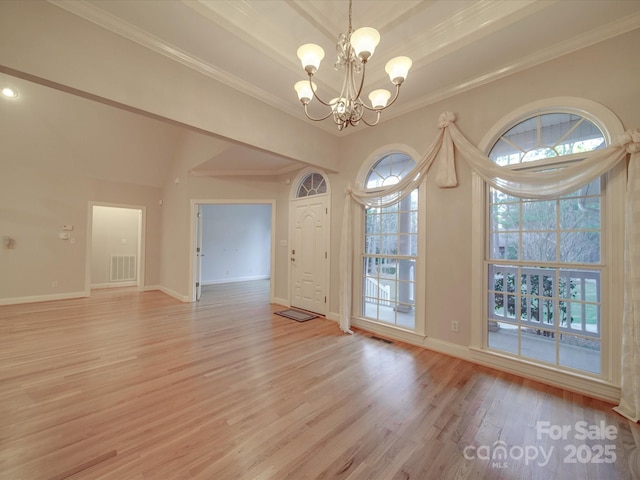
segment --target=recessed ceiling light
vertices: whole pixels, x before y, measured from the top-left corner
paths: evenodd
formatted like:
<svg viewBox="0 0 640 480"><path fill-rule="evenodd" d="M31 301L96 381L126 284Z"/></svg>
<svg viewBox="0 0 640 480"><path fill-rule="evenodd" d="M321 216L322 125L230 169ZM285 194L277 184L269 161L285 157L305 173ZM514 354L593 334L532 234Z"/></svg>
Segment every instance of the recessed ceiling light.
<svg viewBox="0 0 640 480"><path fill-rule="evenodd" d="M6 97L10 98L14 98L18 97L18 91L12 88L8 87L3 87L2 90L2 94Z"/></svg>

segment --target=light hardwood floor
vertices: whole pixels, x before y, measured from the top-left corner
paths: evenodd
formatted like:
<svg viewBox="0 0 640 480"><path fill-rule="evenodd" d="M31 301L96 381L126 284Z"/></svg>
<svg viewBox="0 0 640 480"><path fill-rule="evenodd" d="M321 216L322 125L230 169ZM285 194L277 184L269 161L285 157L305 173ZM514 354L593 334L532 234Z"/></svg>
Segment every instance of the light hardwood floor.
<svg viewBox="0 0 640 480"><path fill-rule="evenodd" d="M139 293L131 290L102 290L85 299L0 307L0 479L206 479L214 480L251 479L505 479L631 479L638 464L637 428L616 415L606 403L398 342L388 344L360 331L352 336L341 334L336 324L321 317L302 324L273 314L281 306L269 305L266 281L208 287L200 304L182 304L158 292ZM587 427L605 425L616 439L577 440L582 420ZM567 438L554 441L545 434L537 435L537 422L547 422L551 429L568 426ZM500 447L507 449L504 459L485 459L500 452Z"/></svg>

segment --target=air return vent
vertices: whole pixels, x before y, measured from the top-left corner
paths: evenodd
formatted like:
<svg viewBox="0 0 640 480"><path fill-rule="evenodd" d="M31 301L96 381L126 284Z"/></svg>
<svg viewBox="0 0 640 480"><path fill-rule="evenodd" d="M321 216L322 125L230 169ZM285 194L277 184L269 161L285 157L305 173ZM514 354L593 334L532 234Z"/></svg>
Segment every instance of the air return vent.
<svg viewBox="0 0 640 480"><path fill-rule="evenodd" d="M136 280L136 255L111 255L110 278L111 282L129 281Z"/></svg>

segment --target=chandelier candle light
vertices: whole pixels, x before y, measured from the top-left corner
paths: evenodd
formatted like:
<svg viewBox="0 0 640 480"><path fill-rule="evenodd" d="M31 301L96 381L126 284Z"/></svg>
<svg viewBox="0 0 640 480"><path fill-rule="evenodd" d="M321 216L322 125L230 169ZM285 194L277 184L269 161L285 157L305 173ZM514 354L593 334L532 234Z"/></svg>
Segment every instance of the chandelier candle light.
<svg viewBox="0 0 640 480"><path fill-rule="evenodd" d="M360 97L364 83L366 66L380 40L378 31L368 26L352 31L352 0L349 0L349 26L348 33L339 35L337 45L337 60L335 64L336 70L345 70L345 75L340 95L327 103L316 95L316 84L312 82L312 77L317 71L324 56L324 50L316 44L304 44L296 51L309 80L298 81L294 87L304 108L306 117L314 121L322 121L332 116L340 131L351 125L356 126L361 121L370 126L378 125L381 111L392 105L398 97L400 88L412 64L411 59L405 56L395 57L387 63L385 69L396 89L394 98L388 103L391 94L388 90L380 89L372 91L368 97L372 105L367 105ZM315 118L308 114L308 105L313 98L331 109L324 117ZM377 115L374 121L369 122L363 117L367 109Z"/></svg>

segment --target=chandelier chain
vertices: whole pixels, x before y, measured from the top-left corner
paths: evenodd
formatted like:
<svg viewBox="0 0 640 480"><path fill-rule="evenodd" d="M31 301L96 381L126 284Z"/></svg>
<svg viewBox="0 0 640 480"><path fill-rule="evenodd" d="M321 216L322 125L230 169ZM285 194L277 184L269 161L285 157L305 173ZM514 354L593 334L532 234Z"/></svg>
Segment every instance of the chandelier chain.
<svg viewBox="0 0 640 480"><path fill-rule="evenodd" d="M348 33L347 38L349 39L352 32L352 0L349 0L349 20Z"/></svg>

